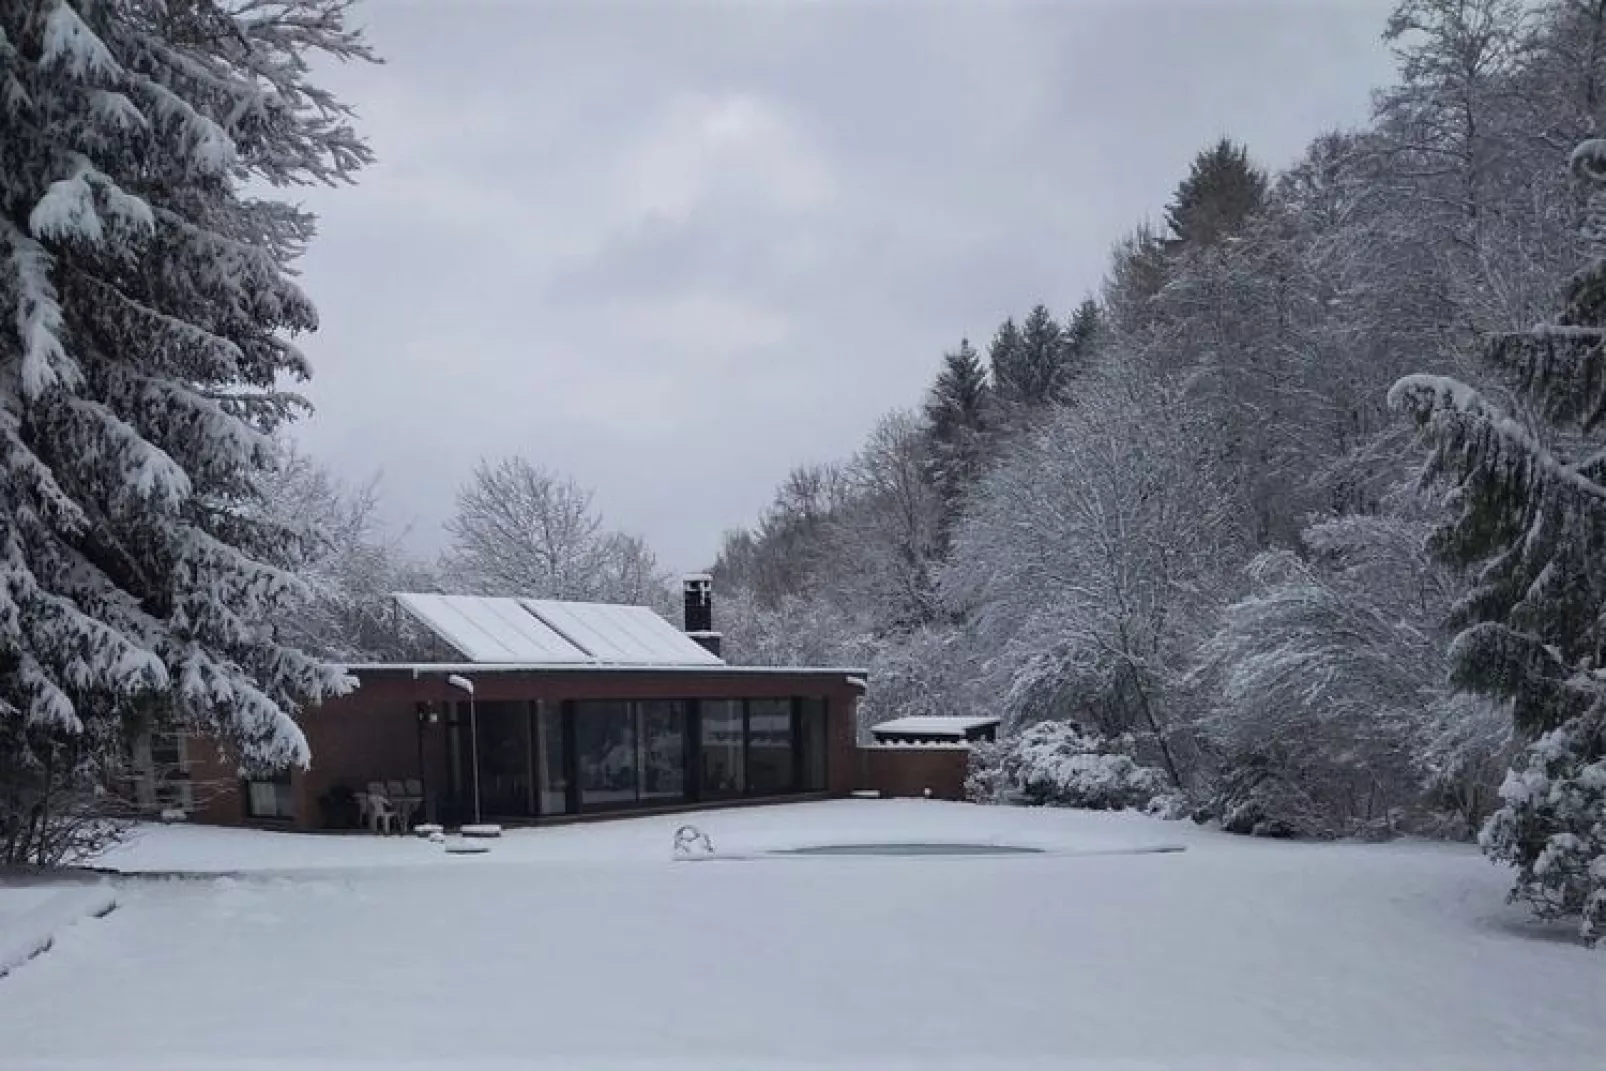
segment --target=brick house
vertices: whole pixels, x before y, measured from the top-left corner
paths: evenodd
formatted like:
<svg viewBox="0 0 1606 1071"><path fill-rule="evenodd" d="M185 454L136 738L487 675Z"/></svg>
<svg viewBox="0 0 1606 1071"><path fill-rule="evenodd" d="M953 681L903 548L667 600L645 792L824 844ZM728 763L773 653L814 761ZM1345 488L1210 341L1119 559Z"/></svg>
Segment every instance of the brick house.
<svg viewBox="0 0 1606 1071"><path fill-rule="evenodd" d="M682 632L645 607L440 595L398 595L397 606L439 643L439 660L350 666L360 685L354 692L304 710L299 720L312 750L312 768L254 780L239 779L236 762L211 740L184 739L181 804L195 821L302 829L338 828L357 824L353 798L371 783L401 782L423 797L417 816L450 825L473 821L540 823L614 814L844 795L861 786L856 740L857 704L865 686L862 669L730 666L718 656L718 636L712 632L707 577L692 577L686 585L687 629Z"/></svg>

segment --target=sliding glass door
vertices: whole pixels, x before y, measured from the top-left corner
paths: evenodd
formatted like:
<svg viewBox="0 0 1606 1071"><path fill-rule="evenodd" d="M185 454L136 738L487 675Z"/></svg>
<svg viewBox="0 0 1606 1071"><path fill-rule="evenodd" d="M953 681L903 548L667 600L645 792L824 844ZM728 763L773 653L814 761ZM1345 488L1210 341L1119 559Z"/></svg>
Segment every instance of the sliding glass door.
<svg viewBox="0 0 1606 1071"><path fill-rule="evenodd" d="M524 701L479 702L475 711L480 762L479 777L482 814L488 817L526 817L535 813L532 795L529 703Z"/></svg>
<svg viewBox="0 0 1606 1071"><path fill-rule="evenodd" d="M623 701L589 701L576 704L575 726L581 806L586 809L629 803L636 801L639 764L636 743L636 727L631 704Z"/></svg>
<svg viewBox="0 0 1606 1071"><path fill-rule="evenodd" d="M701 793L703 799L718 799L738 797L744 793L746 784L744 703L740 700L706 700L701 703L700 733Z"/></svg>
<svg viewBox="0 0 1606 1071"><path fill-rule="evenodd" d="M534 712L536 801L541 815L552 815L641 806L660 806L690 799L713 801L784 796L826 788L826 704L818 698L655 700L580 700L566 704L568 717L557 703L542 704Z"/></svg>
<svg viewBox="0 0 1606 1071"><path fill-rule="evenodd" d="M653 700L635 704L641 764L640 771L639 796L642 801L671 801L684 798L686 791L686 702L675 700Z"/></svg>
<svg viewBox="0 0 1606 1071"><path fill-rule="evenodd" d="M567 814L570 810L570 782L563 705L552 701L542 701L537 704L535 720L535 732L537 743L537 800L540 814L544 816Z"/></svg>
<svg viewBox="0 0 1606 1071"><path fill-rule="evenodd" d="M686 702L677 700L587 701L574 703L574 721L581 808L589 810L636 804L668 803L686 797Z"/></svg>
<svg viewBox="0 0 1606 1071"><path fill-rule="evenodd" d="M746 790L748 794L758 796L780 795L796 791L797 783L794 755L793 713L791 699L765 699L748 701L747 720Z"/></svg>

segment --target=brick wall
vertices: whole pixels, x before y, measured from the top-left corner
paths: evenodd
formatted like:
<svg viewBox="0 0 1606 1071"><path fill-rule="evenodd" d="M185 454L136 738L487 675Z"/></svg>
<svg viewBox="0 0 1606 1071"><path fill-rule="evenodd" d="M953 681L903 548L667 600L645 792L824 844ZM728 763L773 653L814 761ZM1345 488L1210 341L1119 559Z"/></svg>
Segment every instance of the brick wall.
<svg viewBox="0 0 1606 1071"><path fill-rule="evenodd" d="M870 746L859 749L860 789L879 791L883 796L906 797L922 797L929 788L932 799L963 800L969 752L968 748L950 747L886 747Z"/></svg>
<svg viewBox="0 0 1606 1071"><path fill-rule="evenodd" d="M363 702L355 695L306 712L300 720L312 752L311 768L297 776L297 827L318 828L325 824L320 799L338 784L362 792L369 782L416 779L424 783L432 797L445 787L447 774L444 724L425 725L421 733L415 703L404 699L382 699L371 697Z"/></svg>
<svg viewBox="0 0 1606 1071"><path fill-rule="evenodd" d="M827 695L828 710L827 753L827 788L833 796L845 796L857 789L860 776L857 741L858 705L859 691L852 688L842 688Z"/></svg>
<svg viewBox="0 0 1606 1071"><path fill-rule="evenodd" d="M297 828L320 829L326 822L319 800L338 784L361 791L369 781L420 779L433 799L443 791L448 781L447 734L444 704L464 698L438 674L415 677L410 671L389 670L361 673L362 685L354 692L303 712L300 721L312 752L312 768L292 774ZM861 770L856 737L858 689L842 678L806 674L590 673L470 673L480 701L543 699L550 702L591 699L824 697L827 703L827 788L832 795L845 795L860 786ZM222 753L214 741L191 739L187 756L192 771L203 770L212 787L193 815L195 821L222 824L249 822L233 756ZM424 726L422 762L417 707L420 702L432 704L443 720Z"/></svg>
<svg viewBox="0 0 1606 1071"><path fill-rule="evenodd" d="M237 758L216 741L208 738L187 735L185 746L185 767L191 781L195 807L191 815L192 820L206 823L231 825L240 823L245 817L244 801L241 794Z"/></svg>

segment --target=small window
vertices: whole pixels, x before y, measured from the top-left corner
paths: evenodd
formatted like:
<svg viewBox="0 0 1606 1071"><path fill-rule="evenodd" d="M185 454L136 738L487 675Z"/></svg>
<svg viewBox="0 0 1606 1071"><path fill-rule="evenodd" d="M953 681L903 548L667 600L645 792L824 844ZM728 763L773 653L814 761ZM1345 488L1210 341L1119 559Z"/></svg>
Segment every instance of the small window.
<svg viewBox="0 0 1606 1071"><path fill-rule="evenodd" d="M155 728L140 734L133 742L130 754L130 781L133 801L141 811L149 813L172 809L193 810L193 793L185 756L186 739L183 730L178 728Z"/></svg>
<svg viewBox="0 0 1606 1071"><path fill-rule="evenodd" d="M295 817L294 798L290 775L287 771L279 775L269 778L255 778L247 780L247 812L250 817L270 819L291 819Z"/></svg>

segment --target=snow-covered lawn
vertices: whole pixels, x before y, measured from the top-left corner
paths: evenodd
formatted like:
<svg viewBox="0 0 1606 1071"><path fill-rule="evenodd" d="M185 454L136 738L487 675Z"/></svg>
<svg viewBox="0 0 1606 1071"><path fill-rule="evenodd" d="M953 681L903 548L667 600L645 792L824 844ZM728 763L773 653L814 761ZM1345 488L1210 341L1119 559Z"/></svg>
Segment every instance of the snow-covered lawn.
<svg viewBox="0 0 1606 1071"><path fill-rule="evenodd" d="M726 859L673 862L669 846L682 816L509 833L484 857L450 857L428 842L154 827L110 861L127 871L206 871L216 876L119 878L117 911L64 928L52 949L0 980L0 1067L234 1068L410 1067L861 1068L1555 1068L1601 1067L1606 1048L1606 954L1582 950L1501 903L1506 876L1469 849L1438 844L1295 845L1250 841L1132 815L977 807L916 801L846 801L692 815ZM899 841L995 843L1044 847L1043 855L769 858L766 850L815 844Z"/></svg>

